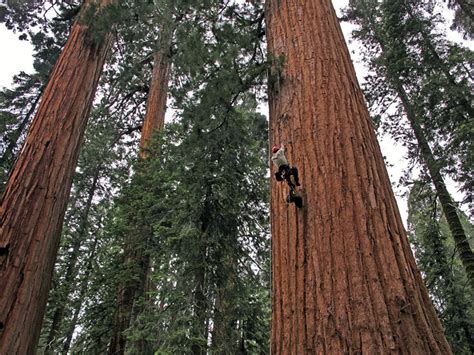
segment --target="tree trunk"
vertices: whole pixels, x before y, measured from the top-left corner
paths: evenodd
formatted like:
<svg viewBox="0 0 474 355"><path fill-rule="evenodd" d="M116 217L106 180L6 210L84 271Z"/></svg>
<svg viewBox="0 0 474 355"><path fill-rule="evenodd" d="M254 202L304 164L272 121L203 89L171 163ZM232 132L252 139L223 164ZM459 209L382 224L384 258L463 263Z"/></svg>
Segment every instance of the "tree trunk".
<svg viewBox="0 0 474 355"><path fill-rule="evenodd" d="M409 96L397 75L391 71L387 71L387 79L391 84L398 96L402 104L418 144L421 153L421 157L428 169L429 175L437 193L451 233L453 237L455 244L472 289L474 291L474 254L471 248L457 211L455 204L448 191L442 175L439 163L434 156L423 129L417 116L415 108L410 101ZM456 82L447 69L442 60L437 53L423 29L419 29L423 39L423 43L427 46L439 69L453 87L456 87ZM374 33L374 37L380 46L382 52L387 52L386 43L383 38L379 33L375 25L371 22L371 28ZM460 98L458 103L464 110L466 114L462 119L472 116L472 108L465 98ZM409 14L413 19L415 16L411 10L407 8Z"/></svg>
<svg viewBox="0 0 474 355"><path fill-rule="evenodd" d="M235 280L238 274L238 261L235 254L232 254L233 250L231 246L227 245L228 248L223 248L220 255L219 260L216 260L220 266L216 274L215 287L216 291L212 321L212 345L211 352L216 355L223 354L235 353L239 343L239 334L237 329L239 316L236 312L239 308L238 289L236 289ZM235 229L235 236L239 232Z"/></svg>
<svg viewBox="0 0 474 355"><path fill-rule="evenodd" d="M471 286L474 291L474 254L471 248L457 211L456 206L447 188L440 170L440 167L433 154L426 138L415 111L402 84L395 78L390 78L394 84L396 90L405 110L407 117L416 139L424 162L426 166L442 207L443 211L462 263Z"/></svg>
<svg viewBox="0 0 474 355"><path fill-rule="evenodd" d="M194 355L203 355L207 354L207 343L208 327L206 322L207 318L207 308L208 306L205 291L205 283L206 275L205 260L207 249L206 243L207 233L207 224L205 221L203 224L201 239L201 243L198 255L197 266L194 271L195 286L194 295L194 312L193 327L191 332L193 337L195 340L191 347L191 353Z"/></svg>
<svg viewBox="0 0 474 355"><path fill-rule="evenodd" d="M145 150L147 147L154 133L158 132L163 128L166 110L169 76L171 63L170 58L170 50L169 39L165 45L156 52L154 56L154 64L151 85L147 102L146 112L143 125L141 132L140 149L140 155L142 159L145 159L147 155Z"/></svg>
<svg viewBox="0 0 474 355"><path fill-rule="evenodd" d="M62 222L84 131L98 81L112 39L108 35L99 42L91 40L87 26L78 22L73 27L69 38L54 68L22 150L9 178L1 203L0 211L2 224L0 228L0 283L2 287L0 293L0 354L33 354L36 350L59 242ZM109 4L109 0L102 0L101 5Z"/></svg>
<svg viewBox="0 0 474 355"><path fill-rule="evenodd" d="M80 222L77 234L73 236L72 249L66 270L63 283L64 289L60 291L62 295L60 302L55 309L53 315L51 328L47 340L47 345L45 349L45 353L51 352L55 347L55 339L61 326L64 314L73 283L73 282L76 277L76 265L80 252L80 248L84 241L85 241L88 230L88 222L90 210L92 206L92 200L95 195L98 181L101 169L98 167L95 172L92 184L89 190L85 207L80 217Z"/></svg>
<svg viewBox="0 0 474 355"><path fill-rule="evenodd" d="M4 164L12 160L14 153L13 153L19 142L18 141L25 129L27 125L30 121L30 119L34 112L41 97L42 90L40 88L40 92L32 103L30 108L23 119L20 123L15 131L12 135L11 139L4 151L2 156L0 158L0 165L6 166ZM11 166L12 162L7 165Z"/></svg>
<svg viewBox="0 0 474 355"><path fill-rule="evenodd" d="M90 249L90 253L87 262L82 282L81 283L78 300L72 319L68 327L68 330L66 334L62 353L67 354L68 353L76 325L79 317L80 310L81 310L84 298L86 295L89 283L89 277L92 271L93 263L96 253L97 244L98 240L96 236Z"/></svg>
<svg viewBox="0 0 474 355"><path fill-rule="evenodd" d="M119 287L117 295L117 306L114 317L114 321L112 329L112 336L109 348L109 354L125 354L126 338L123 333L130 325L133 307L135 300L144 292L150 261L148 255L144 255L142 248L137 240L130 239L125 246L124 255L124 265L130 265L130 269L134 269L133 275L129 281L124 281ZM161 45L154 56L154 64L150 90L148 96L146 112L141 132L140 149L140 155L141 159L146 159L147 155L146 148L154 133L158 132L162 129L164 122L168 89L169 74L171 62L170 59L170 49L169 40L165 40L166 45Z"/></svg>
<svg viewBox="0 0 474 355"><path fill-rule="evenodd" d="M390 353L433 354L447 354L451 352L414 260L397 207L383 159L336 15L329 0L267 0L266 10L268 49L274 64L269 82L270 138L272 144L287 143L289 162L297 165L300 171L304 204L302 210L284 203L289 187L272 179L271 202L273 279L271 352L275 354L308 353L342 354L347 353L382 354Z"/></svg>

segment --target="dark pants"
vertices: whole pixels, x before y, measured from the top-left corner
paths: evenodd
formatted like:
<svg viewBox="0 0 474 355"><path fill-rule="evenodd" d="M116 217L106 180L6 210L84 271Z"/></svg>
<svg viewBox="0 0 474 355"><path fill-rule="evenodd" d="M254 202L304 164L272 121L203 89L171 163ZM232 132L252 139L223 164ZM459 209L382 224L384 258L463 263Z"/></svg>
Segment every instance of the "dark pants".
<svg viewBox="0 0 474 355"><path fill-rule="evenodd" d="M296 167L291 167L287 165L281 165L279 168L278 172L274 173L277 181L281 181L286 180L289 186L291 187L298 186L299 186L299 182L298 171ZM294 178L295 183L293 184L291 180L291 176L295 177Z"/></svg>

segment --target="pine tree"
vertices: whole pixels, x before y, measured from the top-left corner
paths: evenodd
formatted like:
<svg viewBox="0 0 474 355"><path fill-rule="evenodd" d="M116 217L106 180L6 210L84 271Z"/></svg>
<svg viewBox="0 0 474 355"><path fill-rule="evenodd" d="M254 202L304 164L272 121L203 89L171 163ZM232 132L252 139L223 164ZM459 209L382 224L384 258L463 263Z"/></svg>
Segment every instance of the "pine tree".
<svg viewBox="0 0 474 355"><path fill-rule="evenodd" d="M453 9L455 13L452 25L452 29L455 29L464 32L465 36L472 38L474 34L474 5L472 1L466 0L449 0L447 2L449 8Z"/></svg>
<svg viewBox="0 0 474 355"><path fill-rule="evenodd" d="M264 274L253 270L258 264L265 270L267 241L265 227L265 167L260 164L266 153L266 123L264 117L235 109L221 127L213 132L208 129L214 125L202 111L195 108L186 113L185 124L179 124L178 129L165 135L166 144L161 143L160 154L151 154L142 184L149 187L140 199L149 201L147 218L154 223L154 238L148 243L154 248L154 271L150 277L155 287L150 291L155 302L148 306L149 311L139 316L134 328L130 329L130 338L135 341L143 337L157 338L159 353L202 353L207 351L226 353L242 349L265 354L267 345L265 334L265 303ZM173 141L182 142L177 146L173 146ZM193 124L188 126L191 117ZM207 343L210 336L212 343Z"/></svg>
<svg viewBox="0 0 474 355"><path fill-rule="evenodd" d="M430 294L444 328L448 340L454 353L459 354L471 354L474 350L474 304L471 291L462 265L452 257L455 253L454 246L447 237L449 230L446 221L442 219L441 210L438 205L436 194L432 190L429 183L422 181L416 181L411 189L408 201L409 207L409 216L408 220L410 237L417 261ZM469 223L465 217L465 223ZM471 241L473 235L471 230Z"/></svg>
<svg viewBox="0 0 474 355"><path fill-rule="evenodd" d="M0 353L27 353L35 351L40 331L60 235L60 230L85 125L101 70L112 38L106 33L91 35L92 30L84 23L79 21L75 23L68 40L52 72L24 145L10 176L3 195L0 212L2 217L0 249L1 253L1 282L6 292L2 292L0 306L0 323L2 330L0 337ZM85 8L85 17L87 12L95 13L97 9L91 2ZM99 6L105 7L109 2L104 0Z"/></svg>
<svg viewBox="0 0 474 355"><path fill-rule="evenodd" d="M411 252L376 138L335 13L329 1L267 1L266 13L268 50L274 62L270 79L269 99L270 115L270 140L272 144L286 143L290 162L300 169L304 206L302 210L284 204L287 187L272 180L271 204L273 277L272 322L272 353L343 353L347 352L378 353L396 352L422 354L430 353L448 354L450 349Z"/></svg>

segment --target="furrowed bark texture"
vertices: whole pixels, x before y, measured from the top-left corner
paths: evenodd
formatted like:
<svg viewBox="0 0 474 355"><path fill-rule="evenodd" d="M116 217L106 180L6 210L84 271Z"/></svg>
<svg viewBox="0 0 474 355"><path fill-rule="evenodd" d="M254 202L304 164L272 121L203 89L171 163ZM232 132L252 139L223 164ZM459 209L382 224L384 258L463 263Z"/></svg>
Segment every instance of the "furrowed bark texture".
<svg viewBox="0 0 474 355"><path fill-rule="evenodd" d="M111 340L108 350L109 354L125 354L127 340L123 332L130 326L133 307L136 299L145 293L148 270L150 265L150 257L144 254L142 241L133 240L137 236L133 235L125 246L124 255L124 262L127 268L131 270L132 277L127 281L120 285L117 295L117 306L114 317L114 321ZM146 149L154 133L158 132L163 128L166 108L170 67L171 63L170 58L169 45L167 41L168 45L161 48L154 54L154 64L150 89L148 96L145 116L141 133L140 148L140 159L147 159L147 153ZM151 228L143 228L144 233L151 234Z"/></svg>
<svg viewBox="0 0 474 355"><path fill-rule="evenodd" d="M271 144L286 143L289 161L299 168L304 208L298 209L285 203L288 187L272 179L271 200L273 283L271 354L349 354L353 353L374 354L404 353L408 354L449 354L450 350L413 258L367 109L335 13L329 0L268 0L266 6L268 51L274 63L269 80L270 134Z"/></svg>
<svg viewBox="0 0 474 355"><path fill-rule="evenodd" d="M52 73L24 145L9 179L1 202L0 253L0 354L31 354L35 353L59 242L61 227L85 126L103 64L110 46L111 38L107 36L100 43L94 42L89 38L88 29L85 25L76 23Z"/></svg>

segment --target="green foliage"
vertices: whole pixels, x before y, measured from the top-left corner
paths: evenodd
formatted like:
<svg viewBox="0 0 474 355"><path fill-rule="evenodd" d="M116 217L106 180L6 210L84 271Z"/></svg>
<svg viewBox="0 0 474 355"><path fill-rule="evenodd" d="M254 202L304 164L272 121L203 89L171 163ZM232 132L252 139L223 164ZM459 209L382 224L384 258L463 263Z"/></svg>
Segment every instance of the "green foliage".
<svg viewBox="0 0 474 355"><path fill-rule="evenodd" d="M205 133L206 122L193 112L193 127L170 127L160 152L152 150L152 156L146 162L146 172L143 181L156 187L142 190L160 192L151 198L143 197L143 201L154 201L154 205L147 207L149 222L153 221L155 238L159 239L155 256L158 261L151 280L156 286L152 293L160 307L151 324L160 328L159 353L183 353L199 342L205 346L208 332L212 332L210 322L216 322L217 312L221 312L221 322L230 324L231 336L228 342L215 346L236 349L241 341L246 348L266 348L267 338L261 335L268 327L268 291L268 238L266 170L261 163L266 157L266 120L258 114L235 111L218 130ZM205 323L200 323L196 294L197 285L203 288ZM257 328L257 324L264 327L254 334L248 330ZM131 340L138 335L131 329ZM256 272L260 266L264 272Z"/></svg>
<svg viewBox="0 0 474 355"><path fill-rule="evenodd" d="M26 135L26 131L38 104L42 89L43 82L38 75L30 75L21 73L14 78L14 89L5 89L0 92L0 192L2 192L7 180L9 171L12 166L16 156Z"/></svg>
<svg viewBox="0 0 474 355"><path fill-rule="evenodd" d="M455 252L453 243L448 239L449 229L439 209L435 195L428 184L418 181L412 187L409 198L409 234L418 264L434 305L445 328L445 332L454 354L472 354L474 350L474 299L463 268L458 260L454 258ZM474 231L471 227L466 229L469 233L470 240L474 240ZM464 215L465 227L469 227L469 223Z"/></svg>
<svg viewBox="0 0 474 355"><path fill-rule="evenodd" d="M474 34L474 11L472 2L468 0L430 0L428 3L434 7L434 6L441 3L443 4L447 3L447 6L454 11L454 17L452 21L451 29L459 31L463 34L465 38L472 38Z"/></svg>
<svg viewBox="0 0 474 355"><path fill-rule="evenodd" d="M150 260L150 276L146 293L135 299L131 325L127 332L129 353L188 353L192 347L208 348L212 352L242 352L262 354L267 352L270 322L270 273L268 228L267 121L255 110L267 70L262 43L264 33L262 6L214 0L200 1L156 1L120 1L102 10L98 19L96 5L81 12L81 20L89 26L92 41L101 40L112 27L115 37L113 51L104 68L79 161L62 232L62 238L39 347L43 352L103 353L107 350L113 328L118 286L137 280L141 266L123 262L124 248L131 248ZM2 92L0 96L1 153L10 165L2 165L3 180L18 151L44 85L80 8L79 1L53 5L45 0L34 9L26 2L10 9L1 17L7 26L31 41L35 48L35 75L18 75L15 89ZM173 64L170 94L176 120L150 150L150 160L133 163L138 149L137 131L144 116L152 69L150 60L165 36L171 36L170 53ZM58 17L49 16L56 9Z"/></svg>

